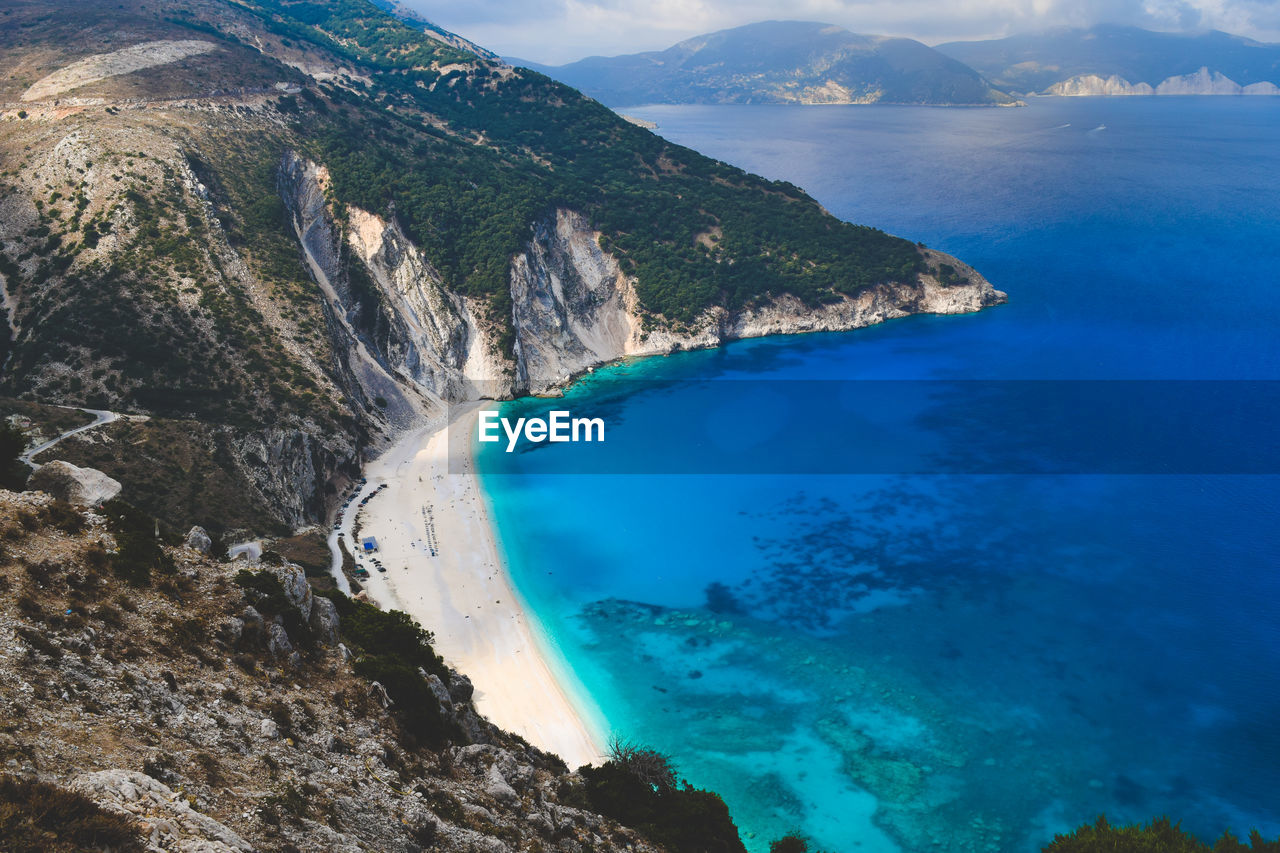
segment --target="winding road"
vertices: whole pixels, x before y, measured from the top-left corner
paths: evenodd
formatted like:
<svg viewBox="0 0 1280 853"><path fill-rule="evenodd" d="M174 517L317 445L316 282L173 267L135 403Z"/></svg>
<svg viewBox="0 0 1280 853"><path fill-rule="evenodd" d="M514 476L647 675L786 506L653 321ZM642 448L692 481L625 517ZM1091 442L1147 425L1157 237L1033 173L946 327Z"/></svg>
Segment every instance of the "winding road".
<svg viewBox="0 0 1280 853"><path fill-rule="evenodd" d="M81 409L74 407L60 407L81 411L95 416L95 421L68 431L25 452L19 456L20 461L28 465L34 472L43 466L34 461L34 457L51 448L66 438L117 420L121 417L118 413L103 410Z"/></svg>

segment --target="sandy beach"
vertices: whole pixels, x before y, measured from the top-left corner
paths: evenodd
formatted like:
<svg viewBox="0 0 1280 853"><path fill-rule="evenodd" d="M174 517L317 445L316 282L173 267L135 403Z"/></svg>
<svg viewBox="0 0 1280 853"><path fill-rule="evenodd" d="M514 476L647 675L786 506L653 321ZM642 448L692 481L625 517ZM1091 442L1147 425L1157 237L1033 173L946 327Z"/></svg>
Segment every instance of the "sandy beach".
<svg viewBox="0 0 1280 853"><path fill-rule="evenodd" d="M574 701L555 676L537 632L541 630L529 617L511 586L480 489L470 450L476 420L485 403L452 407L452 427L443 419L409 433L366 467L367 483L340 521L349 544L361 498L373 495L358 516L361 537L375 536L384 573L378 573L367 557L359 558L371 574L364 584L371 598L384 608L403 609L436 635L435 650L475 684L475 705L491 722L561 756L571 768L602 761L604 737L585 696ZM454 447L454 471L450 473L449 436L463 447Z"/></svg>

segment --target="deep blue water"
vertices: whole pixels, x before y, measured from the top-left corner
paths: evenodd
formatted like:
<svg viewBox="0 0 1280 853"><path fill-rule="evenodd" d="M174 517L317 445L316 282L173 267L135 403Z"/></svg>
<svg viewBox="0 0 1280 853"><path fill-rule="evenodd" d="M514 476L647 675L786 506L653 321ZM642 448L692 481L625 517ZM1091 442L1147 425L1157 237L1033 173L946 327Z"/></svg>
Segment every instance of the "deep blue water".
<svg viewBox="0 0 1280 853"><path fill-rule="evenodd" d="M838 217L877 226L965 258L1011 296L1009 304L972 316L911 318L856 332L750 341L602 370L570 391L567 409L607 418L607 445L506 454L487 445L480 466L517 585L614 731L672 754L685 778L723 793L753 852L797 828L831 851L1031 851L1099 813L1130 822L1168 813L1205 838L1230 828L1280 833L1280 483L1276 474L1274 385L1280 369L1280 98L1123 98L1035 100L1026 109L986 110L856 107L654 107L631 110L673 141L807 190Z"/></svg>

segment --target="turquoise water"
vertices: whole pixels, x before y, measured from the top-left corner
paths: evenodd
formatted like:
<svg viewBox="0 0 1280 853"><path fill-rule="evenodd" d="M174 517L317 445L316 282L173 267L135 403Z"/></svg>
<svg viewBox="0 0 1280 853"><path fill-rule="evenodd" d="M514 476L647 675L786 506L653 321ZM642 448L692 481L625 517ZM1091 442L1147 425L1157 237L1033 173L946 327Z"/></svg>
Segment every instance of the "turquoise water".
<svg viewBox="0 0 1280 853"><path fill-rule="evenodd" d="M752 851L797 828L831 851L1030 850L1101 812L1125 821L1169 813L1205 837L1228 827L1280 833L1280 607L1280 483L1273 432L1280 364L1280 102L1276 99L1037 99L1025 110L662 106L634 110L672 140L808 190L834 214L922 241L970 261L1012 300L976 316L911 318L849 333L758 340L603 369L572 389L562 408L607 419L609 441L507 454L486 446L480 470L517 585L615 731L673 754L684 778L723 793Z"/></svg>

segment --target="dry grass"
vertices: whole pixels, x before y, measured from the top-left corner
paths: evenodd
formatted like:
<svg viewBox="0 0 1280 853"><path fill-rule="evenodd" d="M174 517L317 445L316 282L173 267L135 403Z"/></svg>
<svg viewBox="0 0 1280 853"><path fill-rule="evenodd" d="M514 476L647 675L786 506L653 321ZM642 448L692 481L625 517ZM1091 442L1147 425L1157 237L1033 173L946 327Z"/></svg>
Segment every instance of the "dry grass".
<svg viewBox="0 0 1280 853"><path fill-rule="evenodd" d="M87 850L111 849L114 853L130 853L144 849L137 824L128 817L105 810L83 795L51 784L4 775L0 780L0 837L3 841L3 849L9 853L74 853Z"/></svg>

